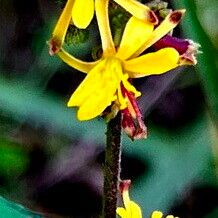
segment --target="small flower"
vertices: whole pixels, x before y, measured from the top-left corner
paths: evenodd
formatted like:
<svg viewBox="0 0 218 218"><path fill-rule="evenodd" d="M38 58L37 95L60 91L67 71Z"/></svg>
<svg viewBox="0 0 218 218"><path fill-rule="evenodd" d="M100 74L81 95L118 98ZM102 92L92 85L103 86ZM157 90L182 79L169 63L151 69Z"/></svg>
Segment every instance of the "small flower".
<svg viewBox="0 0 218 218"><path fill-rule="evenodd" d="M163 21L160 25L155 28L155 24L151 22L143 21L135 17L130 18L126 25L119 47L115 48L110 29L108 14L108 0L95 0L96 15L98 23L102 44L103 55L101 59L95 62L85 62L77 59L68 53L62 48L57 54L64 62L82 72L87 73L86 77L73 94L68 103L69 108L75 106L79 108L77 115L79 120L90 120L102 114L107 107L112 105L113 113L114 117L119 109L123 115L122 124L123 128L132 139L146 138L147 134L146 128L142 120L142 116L136 102L136 98L141 95L131 83L131 78L138 78L150 75L155 75L162 74L181 65L188 64L184 60L184 55L180 55L179 51L172 46L167 46L157 51L141 55L146 49L153 45L174 28L180 21L185 10L172 11ZM125 2L116 0L120 4ZM134 1L125 1L129 3Z"/></svg>
<svg viewBox="0 0 218 218"><path fill-rule="evenodd" d="M151 216L151 218L162 218L163 217L163 213L159 211L154 211ZM180 217L175 217L172 215L167 215L166 218L178 218Z"/></svg>
<svg viewBox="0 0 218 218"><path fill-rule="evenodd" d="M124 207L119 207L116 209L116 213L122 218L142 218L142 214L141 209L138 204L133 201L130 200L129 193L129 188L131 181L129 180L124 180L120 182L120 193L121 191Z"/></svg>
<svg viewBox="0 0 218 218"><path fill-rule="evenodd" d="M129 193L129 189L131 182L130 180L124 180L120 182L120 191L121 193L124 206L125 207L119 207L116 209L116 213L122 218L142 218L142 212L140 206L136 203L134 201L130 200ZM159 211L154 211L151 216L151 218L161 218L163 217L163 213ZM168 218L179 218L172 215L169 215L165 217Z"/></svg>

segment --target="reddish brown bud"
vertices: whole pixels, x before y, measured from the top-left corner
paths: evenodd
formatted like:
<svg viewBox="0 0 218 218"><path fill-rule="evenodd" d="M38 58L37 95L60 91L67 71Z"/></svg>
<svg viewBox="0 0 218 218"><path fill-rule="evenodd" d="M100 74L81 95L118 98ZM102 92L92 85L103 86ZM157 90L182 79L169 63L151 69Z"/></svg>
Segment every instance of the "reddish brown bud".
<svg viewBox="0 0 218 218"><path fill-rule="evenodd" d="M119 184L119 188L121 193L125 192L123 191L128 191L131 184L131 180L121 180Z"/></svg>

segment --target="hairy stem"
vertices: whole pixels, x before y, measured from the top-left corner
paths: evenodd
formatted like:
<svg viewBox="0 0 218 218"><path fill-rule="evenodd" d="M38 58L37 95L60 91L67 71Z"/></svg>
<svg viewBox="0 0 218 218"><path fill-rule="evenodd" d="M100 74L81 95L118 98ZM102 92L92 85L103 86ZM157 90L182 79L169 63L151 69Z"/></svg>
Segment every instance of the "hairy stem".
<svg viewBox="0 0 218 218"><path fill-rule="evenodd" d="M108 123L106 135L107 136L107 140L105 152L104 176L104 180L103 207L103 217L106 218L115 218L116 216L117 197L118 191L118 185L120 177L120 169L121 147L121 117L120 112L117 116Z"/></svg>

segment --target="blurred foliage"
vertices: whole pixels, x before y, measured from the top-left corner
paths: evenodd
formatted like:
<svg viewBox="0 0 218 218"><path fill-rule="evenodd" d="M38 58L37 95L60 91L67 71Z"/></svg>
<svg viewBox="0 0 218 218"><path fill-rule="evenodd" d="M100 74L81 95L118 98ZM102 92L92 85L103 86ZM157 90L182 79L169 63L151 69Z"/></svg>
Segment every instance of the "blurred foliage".
<svg viewBox="0 0 218 218"><path fill-rule="evenodd" d="M34 213L29 210L25 209L23 206L13 203L10 202L6 200L1 197L0 198L0 213L2 218L11 218L9 217L18 218L25 218L29 217L34 218L38 218L42 217L41 215Z"/></svg>
<svg viewBox="0 0 218 218"><path fill-rule="evenodd" d="M53 27L60 12L59 6L52 1L30 1L24 0L20 2L3 0L0 15L1 22L0 57L0 134L0 195L21 203L35 210L51 213L51 217L61 216L72 217L91 217L90 213L97 215L99 211L99 200L102 186L101 163L101 157L105 139L105 123L101 118L87 122L79 122L76 118L75 110L66 107L67 99L84 77L84 75L63 64L57 57L49 57L46 42L50 36ZM172 1L176 8L186 8L187 11L182 23L182 32L188 38L192 39L201 44L203 53L199 55L198 64L195 68L186 68L161 76L152 77L134 81L144 95L139 99L143 112L149 116L145 119L149 130L149 138L144 141L131 142L128 138L124 137L123 144L123 159L125 163L122 167L122 176L126 179L130 178L133 182L131 192L132 198L142 206L144 216L150 214L152 210L161 210L169 214L169 210L181 217L191 217L196 218L205 217L216 218L218 205L216 198L217 190L216 163L217 129L214 125L218 118L217 38L216 11L218 7L216 0L207 1L195 0ZM71 52L84 60L88 60L93 47L98 47L98 33L95 28L95 20L84 35L89 38L87 42L74 45L66 45ZM0 214L5 214L5 217L37 217L4 200L0 198ZM178 27L175 34L181 34Z"/></svg>
<svg viewBox="0 0 218 218"><path fill-rule="evenodd" d="M218 73L217 75L218 69L217 65L218 57L218 50L214 47L212 42L210 38L217 38L217 32L210 32L206 33L203 28L198 17L202 17L202 12L202 11L206 11L209 9L211 14L211 9L218 7L217 1L211 1L208 5L205 1L203 5L201 1L199 1L200 6L199 7L199 11L197 11L198 8L196 2L191 0L183 0L181 1L175 1L175 6L185 8L187 9L186 17L183 21L183 27L185 35L189 37L200 44L202 53L203 54L199 55L197 68L201 78L201 82L205 90L206 98L209 104L211 111L213 117L214 115L214 120L217 126L218 116L218 100L217 96L218 92L218 88L217 84L218 78ZM210 20L207 20L207 27L213 27L213 29L216 29L214 22L210 22ZM211 33L211 37L207 36ZM214 41L215 45L216 43L215 39ZM204 12L203 16L205 16ZM206 17L205 20L206 23ZM215 16L214 19L215 21Z"/></svg>
<svg viewBox="0 0 218 218"><path fill-rule="evenodd" d="M10 179L11 176L18 175L22 173L22 172L26 170L28 162L28 157L26 151L21 147L17 144L10 143L8 140L2 139L0 141L1 148L0 146L0 168L1 176L5 177Z"/></svg>

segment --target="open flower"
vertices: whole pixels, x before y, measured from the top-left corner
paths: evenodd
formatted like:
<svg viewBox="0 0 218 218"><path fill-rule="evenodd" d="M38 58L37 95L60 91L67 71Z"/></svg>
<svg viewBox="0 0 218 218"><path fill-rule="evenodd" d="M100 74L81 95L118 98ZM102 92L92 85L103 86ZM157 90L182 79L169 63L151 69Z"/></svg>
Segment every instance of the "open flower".
<svg viewBox="0 0 218 218"><path fill-rule="evenodd" d="M116 209L116 213L122 218L142 218L142 214L140 206L136 203L134 201L130 200L129 193L129 188L131 181L129 180L124 180L120 182L120 191L121 193L124 206L125 207L119 207ZM154 211L151 216L151 218L161 218L163 217L163 213L159 211ZM168 218L179 218L172 215L169 215L165 217Z"/></svg>
<svg viewBox="0 0 218 218"><path fill-rule="evenodd" d="M75 106L79 108L77 115L79 120L87 120L92 119L102 114L107 107L112 105L114 116L119 109L123 115L122 125L127 134L133 139L145 138L147 135L146 128L142 120L142 116L136 102L136 98L141 95L131 83L131 79L152 75L162 74L181 65L186 64L183 59L178 50L172 46L166 47L154 52L141 55L144 51L158 41L175 27L180 21L185 10L179 10L171 12L155 29L155 23L141 20L133 16L129 20L126 25L119 47L115 48L112 38L109 24L108 11L108 4L109 0L95 0L95 8L102 44L103 55L101 59L95 62L85 62L77 59L61 48L58 55L65 63L82 72L87 73L86 77L73 94L68 103L69 108ZM123 2L116 0L118 3Z"/></svg>

